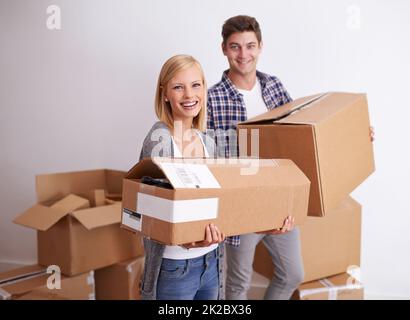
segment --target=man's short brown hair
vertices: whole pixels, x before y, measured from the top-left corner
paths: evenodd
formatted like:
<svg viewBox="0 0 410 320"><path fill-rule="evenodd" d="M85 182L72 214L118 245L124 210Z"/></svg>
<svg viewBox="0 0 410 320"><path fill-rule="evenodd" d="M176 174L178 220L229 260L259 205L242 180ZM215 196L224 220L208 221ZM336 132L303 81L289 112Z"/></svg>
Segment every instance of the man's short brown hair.
<svg viewBox="0 0 410 320"><path fill-rule="evenodd" d="M239 15L230 18L226 20L222 28L223 43L226 44L227 39L234 33L238 32L242 32L251 31L255 32L258 42L260 43L262 39L261 32L259 24L255 18L245 15Z"/></svg>

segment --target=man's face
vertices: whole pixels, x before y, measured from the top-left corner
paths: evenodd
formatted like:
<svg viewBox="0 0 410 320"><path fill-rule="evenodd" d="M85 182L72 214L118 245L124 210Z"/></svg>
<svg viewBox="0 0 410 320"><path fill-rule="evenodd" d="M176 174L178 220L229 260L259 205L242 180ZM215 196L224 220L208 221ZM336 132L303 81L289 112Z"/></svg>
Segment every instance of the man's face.
<svg viewBox="0 0 410 320"><path fill-rule="evenodd" d="M260 44L258 41L256 35L253 31L247 31L245 32L241 32L233 33L227 40L225 44L222 44L223 53L227 57L230 67L230 72L234 72L243 76L256 71L256 67L259 55L262 49L262 41Z"/></svg>

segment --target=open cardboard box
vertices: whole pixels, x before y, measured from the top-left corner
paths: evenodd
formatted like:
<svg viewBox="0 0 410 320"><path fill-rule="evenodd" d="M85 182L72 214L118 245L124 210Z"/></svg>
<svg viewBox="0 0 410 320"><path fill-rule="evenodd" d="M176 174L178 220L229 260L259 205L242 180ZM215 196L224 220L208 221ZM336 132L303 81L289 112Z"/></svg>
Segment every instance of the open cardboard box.
<svg viewBox="0 0 410 320"><path fill-rule="evenodd" d="M297 224L301 224L306 220L310 182L298 167L290 160L228 159L178 159L156 157L144 159L134 166L127 174L124 180L122 226L141 233L145 236L162 243L175 245L204 240L206 225L213 223L228 236L260 231L281 227L285 218L290 214L294 216ZM167 178L172 186L168 189L141 183L142 176L149 176L153 178Z"/></svg>
<svg viewBox="0 0 410 320"><path fill-rule="evenodd" d="M323 216L338 206L340 202L371 174L375 169L372 143L370 137L370 126L366 94L332 92L301 98L238 124L240 155L250 155L262 158L278 158L291 159L304 172L311 182L308 216ZM259 149L259 154L251 154L254 149ZM252 147L252 143L259 143L259 148ZM258 140L252 137L260 136Z"/></svg>
<svg viewBox="0 0 410 320"><path fill-rule="evenodd" d="M37 230L38 238L38 263L42 265L57 265L61 268L61 272L66 275L73 275L100 268L143 254L142 240L138 235L132 234L120 228L121 214L121 203L108 199L104 199L104 189L107 193L118 194L122 193L122 180L125 173L120 171L108 170L95 170L89 171L40 175L36 177L36 187L38 203L17 217L13 222Z"/></svg>

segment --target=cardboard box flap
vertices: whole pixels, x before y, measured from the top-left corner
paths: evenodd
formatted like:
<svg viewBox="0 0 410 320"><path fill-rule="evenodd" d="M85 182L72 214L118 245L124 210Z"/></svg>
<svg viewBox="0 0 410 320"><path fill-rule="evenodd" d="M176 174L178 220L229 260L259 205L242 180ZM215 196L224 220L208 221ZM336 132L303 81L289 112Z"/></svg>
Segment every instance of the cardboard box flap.
<svg viewBox="0 0 410 320"><path fill-rule="evenodd" d="M219 188L221 187L218 181L209 169L205 159L182 159L166 158L154 157L153 162L157 164L175 189L196 188Z"/></svg>
<svg viewBox="0 0 410 320"><path fill-rule="evenodd" d="M205 166L209 171L212 177L209 177L210 181L205 181L205 186L199 185L200 188L234 188L249 186L268 186L289 184L287 185L304 185L310 182L300 169L295 165L293 161L285 159L254 159L250 158L224 159L224 160L208 158L201 159L195 158L168 158L161 157L152 159L165 173L170 180L175 189L182 188L185 186L180 185L176 178L171 177L168 164L181 164L185 168L191 165ZM205 174L199 178L205 180L206 178ZM271 169L276 167L276 171ZM216 180L214 184L212 179Z"/></svg>
<svg viewBox="0 0 410 320"><path fill-rule="evenodd" d="M46 231L63 217L68 214L68 212L57 208L53 208L37 204L30 208L13 220L14 223L28 227L34 229L41 231Z"/></svg>
<svg viewBox="0 0 410 320"><path fill-rule="evenodd" d="M266 122L271 123L279 120L290 115L290 114L307 106L326 95L322 93L306 97L303 97L281 106L268 111L262 114L252 118L239 124L257 124Z"/></svg>
<svg viewBox="0 0 410 320"><path fill-rule="evenodd" d="M168 178L174 189L206 188L211 189L224 187L225 188L237 188L251 186L270 186L281 185L298 186L310 183L308 179L299 168L295 165L293 161L285 159L254 159L250 158L228 159L222 159L202 158L177 158L156 157L152 158L146 158L133 167L127 175L127 178L138 179L144 176L153 176L157 178ZM272 170L273 167L277 169Z"/></svg>
<svg viewBox="0 0 410 320"><path fill-rule="evenodd" d="M362 99L366 99L366 95L358 93L333 92L323 95L321 98L311 102L307 108L301 108L296 112L294 112L281 119L277 120L278 123L289 124L310 124L312 125L317 124L336 115L340 111L346 108L346 106L350 106Z"/></svg>
<svg viewBox="0 0 410 320"><path fill-rule="evenodd" d="M72 214L83 226L89 230L100 227L110 225L121 222L121 203L119 202L114 204L81 210L77 211Z"/></svg>
<svg viewBox="0 0 410 320"><path fill-rule="evenodd" d="M146 158L139 162L127 173L126 178L131 179L139 179L144 176L148 176L154 178L167 178L173 187L174 189L189 188L221 188L218 182L210 171L203 159L193 158L195 159L183 158L184 159L161 157L154 157L152 158Z"/></svg>
<svg viewBox="0 0 410 320"><path fill-rule="evenodd" d="M36 190L38 203L46 204L46 202L58 200L70 194L75 194L92 201L93 195L93 189L106 189L106 184L105 169L100 169L98 170L72 172L36 175Z"/></svg>
<svg viewBox="0 0 410 320"><path fill-rule="evenodd" d="M76 210L88 208L90 207L90 201L86 199L73 194L71 194L58 201L49 207L51 208L61 210L69 213L74 211Z"/></svg>
<svg viewBox="0 0 410 320"><path fill-rule="evenodd" d="M106 199L105 190L101 189L96 189L98 190L94 190L94 198L95 205L96 207L105 205L106 203Z"/></svg>
<svg viewBox="0 0 410 320"><path fill-rule="evenodd" d="M142 160L141 160L130 169L125 176L125 178L132 179L139 179L143 177L144 176L149 176L153 178L164 178L165 176L164 174L156 163L150 158L146 158Z"/></svg>
<svg viewBox="0 0 410 320"><path fill-rule="evenodd" d="M105 169L106 185L106 190L107 190L109 194L122 194L122 184L124 176L125 176L126 172L117 170Z"/></svg>

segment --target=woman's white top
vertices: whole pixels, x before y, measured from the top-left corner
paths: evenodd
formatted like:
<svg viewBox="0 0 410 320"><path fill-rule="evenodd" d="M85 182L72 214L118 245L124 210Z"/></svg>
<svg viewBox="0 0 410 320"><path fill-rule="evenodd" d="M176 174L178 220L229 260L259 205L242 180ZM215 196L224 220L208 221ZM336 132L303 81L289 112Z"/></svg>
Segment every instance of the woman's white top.
<svg viewBox="0 0 410 320"><path fill-rule="evenodd" d="M190 259L202 256L212 251L217 248L218 244L214 244L207 247L203 247L187 249L181 246L172 246L166 245L164 253L163 258L178 260L185 259ZM183 157L181 152L174 140L172 136L171 137L173 148L175 158L181 158ZM204 142L201 136L197 130L196 132L200 140L203 147L205 157L209 158L209 154L207 150ZM204 232L205 234L205 229Z"/></svg>

